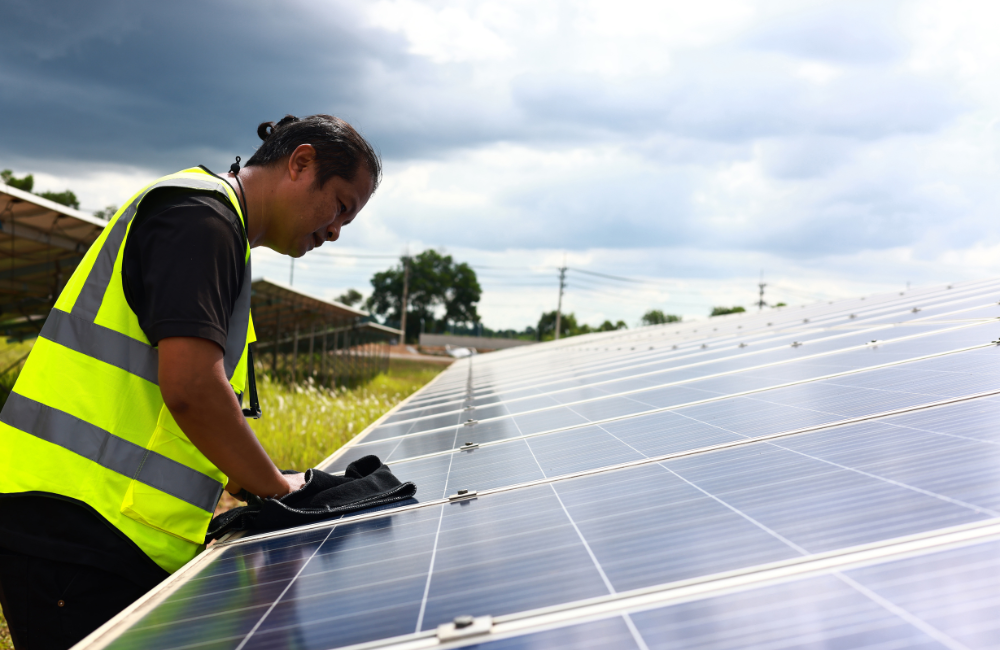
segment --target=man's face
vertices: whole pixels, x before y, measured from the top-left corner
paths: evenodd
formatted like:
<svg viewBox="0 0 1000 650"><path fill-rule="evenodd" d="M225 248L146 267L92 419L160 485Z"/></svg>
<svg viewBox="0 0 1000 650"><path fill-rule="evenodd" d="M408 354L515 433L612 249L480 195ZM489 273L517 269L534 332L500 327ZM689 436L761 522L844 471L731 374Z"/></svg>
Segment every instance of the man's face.
<svg viewBox="0 0 1000 650"><path fill-rule="evenodd" d="M359 169L353 181L348 181L341 177L333 177L320 189L313 184L315 167L311 167L303 176L299 190L289 197L287 217L283 225L279 252L298 258L327 241L335 241L339 238L341 228L350 223L366 205L373 191L371 175L365 167Z"/></svg>

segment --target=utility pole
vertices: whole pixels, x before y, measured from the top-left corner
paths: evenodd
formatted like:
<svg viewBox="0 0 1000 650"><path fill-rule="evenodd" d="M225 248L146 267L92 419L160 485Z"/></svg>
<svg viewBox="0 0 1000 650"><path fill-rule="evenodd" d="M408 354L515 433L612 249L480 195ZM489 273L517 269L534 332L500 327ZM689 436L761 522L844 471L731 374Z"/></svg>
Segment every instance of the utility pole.
<svg viewBox="0 0 1000 650"><path fill-rule="evenodd" d="M404 258L404 270L403 289L401 305L401 318L400 329L403 331L401 344L405 344L406 326L408 299L409 256L407 249L407 254Z"/></svg>
<svg viewBox="0 0 1000 650"><path fill-rule="evenodd" d="M554 339L557 340L560 338L561 328L561 306L563 294L565 286L565 276L567 269L564 260L564 265L559 268L560 275L559 284L559 295L557 308Z"/></svg>
<svg viewBox="0 0 1000 650"><path fill-rule="evenodd" d="M289 286L293 286L294 278L294 266L295 258L291 258L290 271L290 275Z"/></svg>
<svg viewBox="0 0 1000 650"><path fill-rule="evenodd" d="M759 295L758 306L760 312L766 304L764 300L764 294L766 285L763 281L763 270L761 270L760 280L758 284L759 290Z"/></svg>

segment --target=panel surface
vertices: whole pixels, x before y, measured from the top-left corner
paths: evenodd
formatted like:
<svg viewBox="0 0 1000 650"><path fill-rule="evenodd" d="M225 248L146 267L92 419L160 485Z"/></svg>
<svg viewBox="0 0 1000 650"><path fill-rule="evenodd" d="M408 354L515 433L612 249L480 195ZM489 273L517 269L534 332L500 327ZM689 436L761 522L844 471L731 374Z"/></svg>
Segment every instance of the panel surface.
<svg viewBox="0 0 1000 650"><path fill-rule="evenodd" d="M201 570L184 578L177 590L112 627L103 641L116 648L334 648L432 632L460 615L522 616L543 607L569 607L646 589L670 590L689 581L712 582L734 570L753 576L762 568L883 543L893 548L914 536L930 538L1000 518L1000 348L989 343L1000 334L1000 282L987 281L635 330L596 334L459 359L436 381L347 447L325 468L334 472L372 452L419 489L412 501L295 530L222 544ZM498 640L482 637L467 646L488 648L991 647L999 636L994 614L1000 599L1000 542L971 542L960 548L876 561L868 566L755 586L753 577L741 590L639 611L622 611ZM454 502L444 500L461 490L479 491L476 499Z"/></svg>

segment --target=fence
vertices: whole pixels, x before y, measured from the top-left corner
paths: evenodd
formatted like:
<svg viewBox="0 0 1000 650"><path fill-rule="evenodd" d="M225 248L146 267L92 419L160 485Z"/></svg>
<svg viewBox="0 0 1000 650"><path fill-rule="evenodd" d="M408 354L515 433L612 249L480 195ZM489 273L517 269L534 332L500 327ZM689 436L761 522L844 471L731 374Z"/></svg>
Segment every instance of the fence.
<svg viewBox="0 0 1000 650"><path fill-rule="evenodd" d="M401 333L397 330L361 320L367 313L333 301L327 301L266 279L253 281L251 297L254 322L258 337L255 349L258 367L276 380L295 384L309 379L326 386L353 386L367 381L388 369L390 340L399 338Z"/></svg>

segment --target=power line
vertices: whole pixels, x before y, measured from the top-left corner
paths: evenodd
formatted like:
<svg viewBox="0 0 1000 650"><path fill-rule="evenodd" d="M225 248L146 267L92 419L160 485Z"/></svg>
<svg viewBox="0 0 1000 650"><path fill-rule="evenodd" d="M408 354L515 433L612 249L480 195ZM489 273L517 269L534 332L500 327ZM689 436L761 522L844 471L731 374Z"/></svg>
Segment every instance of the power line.
<svg viewBox="0 0 1000 650"><path fill-rule="evenodd" d="M316 250L311 253L311 255L318 255L323 257L340 258L359 258L382 259L400 259L403 255L377 254L362 254L340 253L333 253L320 250Z"/></svg>
<svg viewBox="0 0 1000 650"><path fill-rule="evenodd" d="M568 270L571 270L580 273L620 281L635 283L646 283L646 281L618 276L611 275L574 268Z"/></svg>
<svg viewBox="0 0 1000 650"><path fill-rule="evenodd" d="M586 293L615 298L621 300L638 304L644 304L649 305L651 301L649 298L619 293L610 293L601 289L579 287L579 291ZM699 303L701 304L679 302L672 300L668 300L664 302L669 306L680 306L704 308L708 303Z"/></svg>

